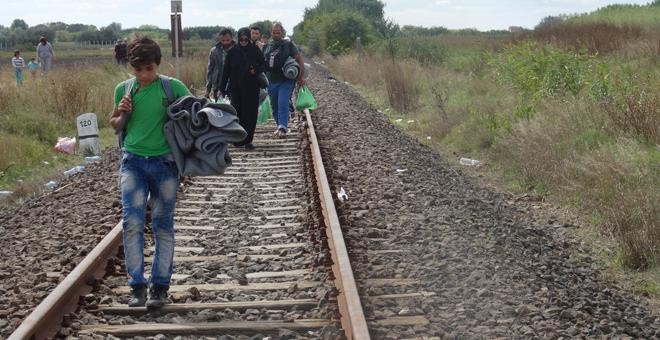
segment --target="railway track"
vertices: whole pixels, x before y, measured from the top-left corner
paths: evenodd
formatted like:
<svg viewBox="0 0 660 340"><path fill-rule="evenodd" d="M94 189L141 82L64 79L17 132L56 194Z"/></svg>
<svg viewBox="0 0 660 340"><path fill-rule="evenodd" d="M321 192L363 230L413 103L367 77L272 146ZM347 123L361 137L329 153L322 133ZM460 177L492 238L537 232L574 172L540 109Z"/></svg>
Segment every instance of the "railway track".
<svg viewBox="0 0 660 340"><path fill-rule="evenodd" d="M232 149L233 166L222 176L193 178L179 194L175 217L175 267L169 294L172 303L157 311L126 307L129 292L120 252L121 222L100 243L21 324L9 339L47 338L54 335L87 338L114 336L119 337L176 336L180 339L193 339L205 335L253 336L260 335L278 338L330 338L369 339L368 327L412 327L429 322L421 316L395 315L377 319L365 320L333 201L333 193L329 188L311 118L307 111L305 120L285 139L276 139L271 134L276 126L268 124L258 127L255 136L256 150ZM424 296L419 294L388 294L388 295L362 297L374 305ZM412 282L398 278L382 278L367 281L372 292L374 287L408 285ZM154 251L152 245L145 250L146 274ZM385 250L372 256L387 254Z"/></svg>

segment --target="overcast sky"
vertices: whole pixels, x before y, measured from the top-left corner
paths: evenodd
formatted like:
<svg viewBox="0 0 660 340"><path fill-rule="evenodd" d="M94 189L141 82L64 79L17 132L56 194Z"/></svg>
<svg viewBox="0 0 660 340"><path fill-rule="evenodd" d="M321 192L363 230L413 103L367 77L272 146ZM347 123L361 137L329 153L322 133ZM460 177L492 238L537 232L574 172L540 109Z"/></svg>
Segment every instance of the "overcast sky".
<svg viewBox="0 0 660 340"><path fill-rule="evenodd" d="M443 26L451 29L464 28L476 28L480 30L505 29L511 26L520 26L532 28L544 17L551 15L567 14L588 12L613 3L644 4L651 2L651 0L509 0L385 0L385 16L400 25ZM169 27L170 0L25 0L19 1L3 0L0 13L0 25L9 26L14 18L21 18L31 26L43 23L60 21L70 24L75 23L92 24L98 27L106 26L113 22L120 22L123 28L136 27L145 24L150 24L165 28ZM183 0L183 11L182 18L183 26L201 26L218 25L239 28L253 22L266 19L282 21L286 29L290 30L301 21L304 9L315 5L317 0L253 0L239 1Z"/></svg>

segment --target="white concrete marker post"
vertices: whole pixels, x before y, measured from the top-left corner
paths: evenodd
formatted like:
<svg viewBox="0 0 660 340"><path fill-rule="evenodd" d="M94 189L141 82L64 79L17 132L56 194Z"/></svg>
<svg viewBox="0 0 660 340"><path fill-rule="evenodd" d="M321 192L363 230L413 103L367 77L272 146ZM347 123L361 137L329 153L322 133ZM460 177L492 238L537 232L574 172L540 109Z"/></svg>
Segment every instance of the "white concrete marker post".
<svg viewBox="0 0 660 340"><path fill-rule="evenodd" d="M100 155L100 147L98 123L96 114L92 113L85 113L78 116L76 120L76 125L78 133L79 147L79 153L83 156L93 156Z"/></svg>

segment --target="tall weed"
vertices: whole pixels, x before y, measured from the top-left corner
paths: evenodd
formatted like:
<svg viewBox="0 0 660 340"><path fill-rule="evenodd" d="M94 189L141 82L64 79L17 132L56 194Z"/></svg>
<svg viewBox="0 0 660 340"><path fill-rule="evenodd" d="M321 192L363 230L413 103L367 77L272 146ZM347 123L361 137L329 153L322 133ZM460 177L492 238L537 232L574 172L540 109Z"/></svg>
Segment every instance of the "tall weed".
<svg viewBox="0 0 660 340"><path fill-rule="evenodd" d="M660 145L660 92L652 90L652 85L645 85L641 79L636 77L634 84L625 84L621 81L614 83L619 92L606 98L602 103L602 107L610 119L618 129L648 143Z"/></svg>
<svg viewBox="0 0 660 340"><path fill-rule="evenodd" d="M399 112L404 113L412 112L417 107L417 92L415 80L411 73L404 70L400 63L390 62L382 71L387 91L389 102L392 108Z"/></svg>

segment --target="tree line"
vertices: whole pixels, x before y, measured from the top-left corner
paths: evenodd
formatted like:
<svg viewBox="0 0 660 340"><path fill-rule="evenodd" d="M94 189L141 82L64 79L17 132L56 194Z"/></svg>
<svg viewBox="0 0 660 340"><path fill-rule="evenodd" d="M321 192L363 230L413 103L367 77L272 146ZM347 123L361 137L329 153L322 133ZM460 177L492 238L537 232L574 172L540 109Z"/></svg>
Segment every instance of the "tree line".
<svg viewBox="0 0 660 340"><path fill-rule="evenodd" d="M0 46L5 46L21 48L35 45L42 35L52 42L78 42L101 41L113 41L131 36L136 33L144 33L156 39L168 39L171 33L169 29L160 28L154 25L144 25L134 28L123 29L121 24L114 22L107 26L99 27L93 25L77 24L68 24L61 22L56 22L29 26L23 19L15 19L8 28L0 24ZM196 40L194 39L211 40L216 39L219 31L225 27L219 26L197 26L183 28L183 40ZM260 27L262 33L269 37L273 21L267 20L253 22L249 27L256 26ZM229 27L234 32L235 28Z"/></svg>

